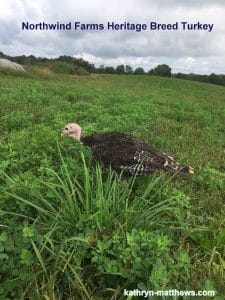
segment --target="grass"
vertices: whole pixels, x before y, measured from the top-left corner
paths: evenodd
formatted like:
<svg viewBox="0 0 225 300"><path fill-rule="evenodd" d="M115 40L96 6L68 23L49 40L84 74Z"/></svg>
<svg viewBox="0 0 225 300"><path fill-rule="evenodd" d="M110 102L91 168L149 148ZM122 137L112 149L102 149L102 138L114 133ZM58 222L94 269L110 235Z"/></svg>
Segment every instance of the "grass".
<svg viewBox="0 0 225 300"><path fill-rule="evenodd" d="M224 296L225 268L225 227L224 204L225 188L224 177L225 163L224 142L225 92L223 87L182 80L144 76L96 75L85 77L59 76L50 74L42 77L28 72L26 76L10 73L0 73L0 169L1 173L0 224L0 277L3 284L0 288L0 298L61 299L123 299L123 289L164 289L175 288L183 290L215 289L219 298ZM64 123L75 121L83 127L85 135L97 131L110 131L117 130L129 132L147 141L162 150L176 155L180 162L195 167L194 177L183 177L160 174L124 181L110 170L106 171L91 163L89 150L69 139L60 139L59 134Z"/></svg>

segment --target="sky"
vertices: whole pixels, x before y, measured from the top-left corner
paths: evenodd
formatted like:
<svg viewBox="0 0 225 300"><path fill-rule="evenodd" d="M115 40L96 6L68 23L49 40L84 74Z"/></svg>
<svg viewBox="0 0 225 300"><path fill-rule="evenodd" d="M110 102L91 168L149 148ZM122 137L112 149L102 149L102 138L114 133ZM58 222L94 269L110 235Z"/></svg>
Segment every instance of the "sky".
<svg viewBox="0 0 225 300"><path fill-rule="evenodd" d="M21 55L33 55L41 57L57 57L61 55L68 55L85 59L97 66L115 66L121 64L130 64L133 68L142 67L147 71L159 64L167 64L171 67L173 72L208 74L213 73L225 73L225 0L91 0L38 0L34 1L26 0L1 0L0 11L0 51L6 54L14 56ZM83 31L79 30L63 31L22 31L22 22L28 22L34 25L41 22L52 23L61 22L59 23L77 22L85 23L84 24L113 22L118 23L128 22L133 23L147 23L154 22L167 24L185 22L192 24L199 22L203 24L214 24L212 32L180 30L174 31L154 31L148 30L139 32L133 31Z"/></svg>

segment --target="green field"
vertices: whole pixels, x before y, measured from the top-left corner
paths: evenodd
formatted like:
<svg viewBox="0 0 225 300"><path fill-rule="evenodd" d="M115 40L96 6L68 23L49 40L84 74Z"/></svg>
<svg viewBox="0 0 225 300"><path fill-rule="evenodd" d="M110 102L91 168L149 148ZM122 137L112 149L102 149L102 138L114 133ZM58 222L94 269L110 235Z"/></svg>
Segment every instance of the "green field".
<svg viewBox="0 0 225 300"><path fill-rule="evenodd" d="M90 299L127 299L123 294L124 289L169 290L216 290L218 299L224 299L225 291L225 92L224 87L182 80L149 76L119 75L62 76L49 74L31 75L7 74L3 72L0 76L0 285L0 299ZM90 158L90 151L69 138L60 139L60 130L68 122L75 122L81 125L85 134L116 130L130 133L154 145L159 149L174 155L179 162L194 167L196 173L192 176L183 176L160 173L142 178L122 180L111 172L94 165Z"/></svg>

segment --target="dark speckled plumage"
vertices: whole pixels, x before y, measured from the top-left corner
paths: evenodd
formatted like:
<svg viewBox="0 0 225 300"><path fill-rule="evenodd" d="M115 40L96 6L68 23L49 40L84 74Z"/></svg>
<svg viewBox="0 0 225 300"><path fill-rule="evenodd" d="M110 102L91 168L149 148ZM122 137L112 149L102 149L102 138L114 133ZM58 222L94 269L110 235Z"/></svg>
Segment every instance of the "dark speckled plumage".
<svg viewBox="0 0 225 300"><path fill-rule="evenodd" d="M123 171L124 176L141 175L146 175L160 170L167 171L176 171L180 170L185 173L191 173L191 168L187 167L181 167L181 165L175 161L173 157L165 153L160 152L152 146L128 134L119 132L109 132L107 133L98 133L83 137L81 137L81 142L85 145L91 147L94 159L100 162L103 166L108 167L111 165L112 169L119 173Z"/></svg>

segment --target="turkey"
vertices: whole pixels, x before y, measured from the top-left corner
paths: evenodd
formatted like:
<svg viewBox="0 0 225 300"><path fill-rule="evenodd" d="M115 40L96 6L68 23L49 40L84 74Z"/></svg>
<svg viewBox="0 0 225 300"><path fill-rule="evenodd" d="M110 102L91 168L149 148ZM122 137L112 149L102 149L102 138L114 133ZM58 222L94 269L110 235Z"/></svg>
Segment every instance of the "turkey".
<svg viewBox="0 0 225 300"><path fill-rule="evenodd" d="M187 173L193 174L194 172L192 167L187 166L183 166L177 162L175 160L171 155L158 150L153 146L129 134L120 132L114 132L96 133L91 135L85 136L82 135L82 129L77 123L68 123L62 130L61 136L68 136L78 141L82 144L91 148L93 154L93 158L105 167L110 167L118 173L123 173L123 175L129 177L135 175L139 175L141 176L150 174L157 171L176 172Z"/></svg>

